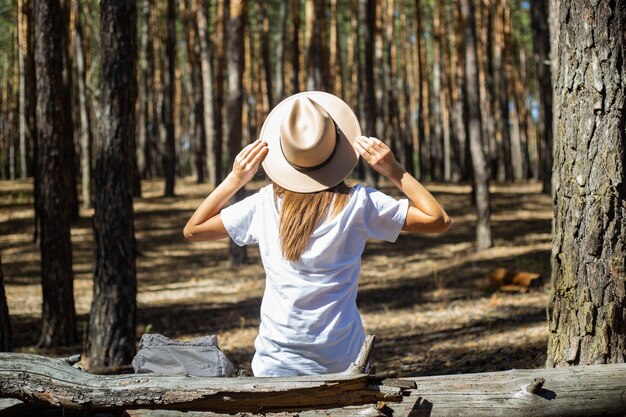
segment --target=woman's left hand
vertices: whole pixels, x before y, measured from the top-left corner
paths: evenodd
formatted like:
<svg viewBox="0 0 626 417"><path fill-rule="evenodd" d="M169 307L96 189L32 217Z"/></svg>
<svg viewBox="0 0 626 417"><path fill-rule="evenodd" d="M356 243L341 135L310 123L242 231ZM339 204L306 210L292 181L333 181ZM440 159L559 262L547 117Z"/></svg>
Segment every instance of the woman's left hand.
<svg viewBox="0 0 626 417"><path fill-rule="evenodd" d="M231 173L236 181L242 186L249 182L253 178L265 156L267 155L268 149L267 143L261 139L257 139L256 141L243 148L240 153L236 156Z"/></svg>

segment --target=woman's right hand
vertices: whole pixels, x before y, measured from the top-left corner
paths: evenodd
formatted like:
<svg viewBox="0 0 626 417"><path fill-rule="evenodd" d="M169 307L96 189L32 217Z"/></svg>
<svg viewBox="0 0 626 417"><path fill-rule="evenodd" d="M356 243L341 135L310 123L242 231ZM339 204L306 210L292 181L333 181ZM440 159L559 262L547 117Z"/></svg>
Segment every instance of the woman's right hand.
<svg viewBox="0 0 626 417"><path fill-rule="evenodd" d="M267 143L261 139L257 139L256 141L244 147L236 157L234 162L232 171L231 173L235 180L242 186L248 183L255 175L261 163L269 151Z"/></svg>

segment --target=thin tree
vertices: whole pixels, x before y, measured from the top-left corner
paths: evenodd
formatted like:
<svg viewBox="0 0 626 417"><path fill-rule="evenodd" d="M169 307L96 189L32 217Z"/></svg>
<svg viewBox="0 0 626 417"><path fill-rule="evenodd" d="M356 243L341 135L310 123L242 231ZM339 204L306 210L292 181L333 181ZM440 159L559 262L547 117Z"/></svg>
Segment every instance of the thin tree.
<svg viewBox="0 0 626 417"><path fill-rule="evenodd" d="M374 80L374 31L376 27L376 9L377 5L375 0L359 0L359 20L366 23L362 25L364 49L363 54L363 65L362 69L359 73L364 75L361 82L364 89L360 92L362 99L361 108L365 114L365 119L364 134L368 136L376 136L376 117L377 111ZM365 173L367 183L371 186L376 186L377 182L377 176L374 171L366 168Z"/></svg>
<svg viewBox="0 0 626 417"><path fill-rule="evenodd" d="M166 29L165 52L165 69L163 73L163 95L161 115L164 127L162 141L164 145L164 150L162 158L163 162L163 169L165 177L165 184L164 195L169 197L174 196L175 192L176 158L176 148L174 118L175 86L176 80L175 74L176 60L176 34L175 25L176 21L175 0L167 0L166 5Z"/></svg>
<svg viewBox="0 0 626 417"><path fill-rule="evenodd" d="M539 108L537 123L538 144L540 164L540 177L542 181L542 191L549 194L551 190L552 158L552 78L550 66L550 33L548 29L548 15L546 2L542 0L531 0L531 22L533 38L533 46L536 76L538 84Z"/></svg>
<svg viewBox="0 0 626 417"><path fill-rule="evenodd" d="M18 40L18 56L19 78L19 162L19 176L23 179L27 178L30 172L29 162L30 128L27 122L27 72L29 24L29 17L31 9L29 0L18 0L17 32Z"/></svg>
<svg viewBox="0 0 626 417"><path fill-rule="evenodd" d="M289 4L289 0L280 0L279 11L278 36L275 48L276 54L276 58L274 72L274 93L273 95L276 102L281 101L285 96L285 50L286 36L287 17Z"/></svg>
<svg viewBox="0 0 626 417"><path fill-rule="evenodd" d="M292 75L292 93L294 94L299 92L302 90L301 85L301 79L302 75L300 69L302 68L301 61L302 58L300 40L301 12L300 1L291 1L291 12L292 38L291 45L292 49L291 53Z"/></svg>
<svg viewBox="0 0 626 417"><path fill-rule="evenodd" d="M485 249L491 247L492 243L490 220L490 199L488 185L489 178L483 149L478 78L478 72L476 48L476 32L474 14L474 0L461 0L461 10L464 22L466 77L466 86L468 105L469 135L474 181L474 194L477 214L476 233L478 249Z"/></svg>
<svg viewBox="0 0 626 417"><path fill-rule="evenodd" d="M35 7L36 42L35 55L37 78L37 89L38 187L37 208L40 218L40 243L43 304L42 309L42 328L38 346L45 347L59 346L77 343L76 322L73 293L72 252L70 237L70 211L68 197L69 181L65 148L66 132L65 113L63 109L62 44L64 38L62 11L58 0L52 0L47 2L36 2Z"/></svg>
<svg viewBox="0 0 626 417"><path fill-rule="evenodd" d="M622 0L596 5L587 0L567 0L560 3L561 20L558 55L557 101L561 106L555 121L554 184L555 217L552 256L552 292L548 308L549 334L547 366L561 366L606 363L622 363L626 361L626 243L626 139L624 103L626 99L626 3Z"/></svg>
<svg viewBox="0 0 626 417"><path fill-rule="evenodd" d="M215 185L219 184L223 177L223 162L224 125L225 79L226 45L228 38L228 25L230 9L230 0L218 0L216 5L214 55L215 70L213 72L215 75L214 79L215 87L213 114L214 140L213 147L208 152L214 154L214 174L209 174L211 178L215 177Z"/></svg>
<svg viewBox="0 0 626 417"><path fill-rule="evenodd" d="M0 256L0 352L8 352L12 351L12 336L10 319L7 301L5 293L3 272L2 267L1 253Z"/></svg>
<svg viewBox="0 0 626 417"><path fill-rule="evenodd" d="M100 104L102 111L102 118L100 122L100 139L96 153L94 215L94 276L93 299L90 315L88 353L91 367L103 367L130 363L135 353L136 298L137 286L135 267L135 246L130 158L130 142L135 132L135 104L137 92L136 69L136 3L132 1L100 0L100 37L101 59Z"/></svg>
<svg viewBox="0 0 626 417"><path fill-rule="evenodd" d="M228 75L228 147L229 167L233 165L236 156L241 149L242 127L243 81L245 52L244 47L246 4L245 0L230 0L227 67ZM242 265L246 259L246 247L240 247L230 241L229 259L230 265ZM245 194L245 189L243 188L235 195L235 200L241 200Z"/></svg>
<svg viewBox="0 0 626 417"><path fill-rule="evenodd" d="M86 89L85 74L84 42L82 24L78 0L73 0L74 26L75 47L76 65L76 72L79 112L79 122L78 130L80 150L80 160L82 207L86 209L91 208L91 194L92 146L91 140L88 102Z"/></svg>
<svg viewBox="0 0 626 417"><path fill-rule="evenodd" d="M155 130L151 123L153 110L151 105L152 101L153 91L149 86L152 85L151 80L153 73L152 39L151 16L153 12L153 4L152 0L142 0L140 20L141 24L141 30L139 34L138 67L138 94L137 129L137 144L138 148L137 157L137 163L138 173L141 178L149 178L151 171L151 142L154 135L150 134Z"/></svg>
<svg viewBox="0 0 626 417"><path fill-rule="evenodd" d="M205 143L204 148L206 167L205 168L208 178L209 183L215 186L217 174L216 171L216 155L221 155L221 148L219 153L215 147L221 147L221 141L216 141L216 130L214 125L215 119L213 106L214 101L213 82L213 69L211 63L211 52L209 44L209 36L207 20L207 16L208 8L199 0L192 0L192 16L195 16L195 29L197 32L197 43L196 47L199 47L200 72L196 75L201 85L201 97L202 101L200 110L200 103L197 103L197 111L202 111L202 119Z"/></svg>

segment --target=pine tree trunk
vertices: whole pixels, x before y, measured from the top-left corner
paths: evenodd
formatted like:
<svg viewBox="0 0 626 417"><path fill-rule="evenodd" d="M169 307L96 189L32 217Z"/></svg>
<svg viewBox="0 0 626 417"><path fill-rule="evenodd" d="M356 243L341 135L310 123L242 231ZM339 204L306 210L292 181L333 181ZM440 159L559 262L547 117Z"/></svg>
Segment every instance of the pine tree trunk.
<svg viewBox="0 0 626 417"><path fill-rule="evenodd" d="M466 121L467 115L467 107L465 89L465 67L464 56L463 21L461 16L459 3L455 1L454 8L455 25L454 36L454 45L451 58L453 68L452 69L454 78L452 88L452 115L457 146L457 163L460 177L456 180L466 180L470 179L470 163L467 163L469 156L466 151L468 134Z"/></svg>
<svg viewBox="0 0 626 417"><path fill-rule="evenodd" d="M540 164L540 177L542 181L542 189L544 193L551 193L552 163L552 78L550 64L550 56L551 36L548 26L548 14L545 0L531 0L531 22L533 38L533 47L539 98L539 112L537 122L538 145Z"/></svg>
<svg viewBox="0 0 626 417"><path fill-rule="evenodd" d="M167 0L166 5L166 29L165 52L165 69L163 73L163 85L162 118L164 137L161 138L164 145L164 152L162 156L163 162L163 169L165 177L165 183L164 196L171 197L175 195L176 157L176 148L174 118L175 87L176 79L175 75L176 61L176 36L175 25L176 21L175 0Z"/></svg>
<svg viewBox="0 0 626 417"><path fill-rule="evenodd" d="M555 212L552 257L552 293L548 310L549 325L548 366L560 366L602 363L622 363L626 361L626 233L626 133L624 129L626 118L624 103L626 99L626 38L626 3L622 0L597 4L584 0L561 1L561 30L558 54L557 100L560 104L559 117L555 120L554 187Z"/></svg>
<svg viewBox="0 0 626 417"><path fill-rule="evenodd" d="M416 42L418 65L418 95L419 99L418 112L418 134L420 169L420 178L423 179L427 178L431 179L431 163L429 149L430 145L429 98L429 86L426 68L426 56L424 34L422 25L423 23L423 16L421 0L415 0L416 13L415 14L416 36Z"/></svg>
<svg viewBox="0 0 626 417"><path fill-rule="evenodd" d="M300 1L295 2L293 0L290 4L291 8L292 39L291 45L292 47L292 52L291 56L293 76L292 79L292 93L294 94L299 92L302 90L300 86L301 70L302 66L300 65L301 59L300 34L301 19L300 14L301 10Z"/></svg>
<svg viewBox="0 0 626 417"><path fill-rule="evenodd" d="M152 73L151 69L153 56L152 53L151 28L152 0L142 0L141 23L141 31L139 35L138 70L138 98L139 102L137 116L137 143L139 150L137 156L138 173L141 178L145 179L150 177L150 167L152 158L150 153L151 149L150 143L153 136L150 132L154 131L154 126L150 123L152 114L151 104L153 93L152 89L148 87L152 85L151 79Z"/></svg>
<svg viewBox="0 0 626 417"><path fill-rule="evenodd" d="M37 80L37 126L38 148L38 187L37 208L40 218L40 243L43 303L42 310L42 328L38 345L42 347L69 345L77 342L76 321L73 293L72 252L70 237L70 203L67 197L69 185L66 148L65 115L63 104L63 31L63 20L61 7L58 0L52 0L45 2L35 2L36 47L35 53Z"/></svg>
<svg viewBox="0 0 626 417"><path fill-rule="evenodd" d="M95 194L94 205L94 276L93 299L90 316L88 353L90 367L104 367L130 363L135 353L136 299L137 287L135 267L136 246L135 242L130 157L130 142L135 133L135 105L137 92L136 75L136 31L137 15L135 1L100 0L101 80L100 84L102 117L100 125L100 140L97 147L94 183Z"/></svg>
<svg viewBox="0 0 626 417"><path fill-rule="evenodd" d="M28 137L29 135L29 127L27 124L26 101L26 83L27 71L26 64L28 52L27 48L28 26L28 17L30 10L30 6L28 0L18 0L17 23L16 27L18 39L18 59L19 81L19 116L19 177L23 179L27 178L29 171L28 165L29 143Z"/></svg>
<svg viewBox="0 0 626 417"><path fill-rule="evenodd" d="M192 0L190 8L186 0L180 0L179 5L185 29L185 38L187 49L187 55L189 67L191 106L190 116L193 158L196 174L196 179L197 183L202 183L205 181L207 166L207 140L206 136L204 112L203 82L201 48L200 44L205 39L200 39L199 32L199 26L196 22L196 14L200 8L197 0ZM207 62L206 67L210 68ZM206 30L203 34L206 36Z"/></svg>
<svg viewBox="0 0 626 417"><path fill-rule="evenodd" d="M192 16L195 16L195 27L197 39L196 49L199 47L199 53L196 52L200 61L200 67L197 76L200 83L201 91L195 99L201 101L196 103L198 115L201 119L203 126L199 126L203 131L200 140L204 140L203 158L206 163L205 169L207 174L209 183L214 186L218 184L216 179L220 176L217 174L218 166L216 159L217 154L221 159L221 140L216 141L216 133L214 109L213 72L211 57L211 49L209 45L209 31L207 21L208 8L206 8L201 0L192 0Z"/></svg>
<svg viewBox="0 0 626 417"><path fill-rule="evenodd" d="M225 48L228 38L228 27L230 4L230 0L218 0L216 10L215 44L215 52L214 56L215 64L214 78L215 88L213 113L214 141L212 151L214 155L215 167L215 184L217 185L222 181L224 168L223 165L223 159L224 121L223 123L225 93L224 95L225 75Z"/></svg>
<svg viewBox="0 0 626 417"><path fill-rule="evenodd" d="M287 15L289 4L289 0L281 0L279 7L279 28L278 37L275 48L276 56L274 82L274 99L277 104L280 101L285 98L285 52L286 30Z"/></svg>
<svg viewBox="0 0 626 417"><path fill-rule="evenodd" d="M363 30L364 42L364 60L363 64L364 80L364 90L359 93L363 96L362 108L365 114L364 136L374 136L377 134L376 129L376 118L377 110L375 94L374 75L374 64L373 60L374 54L374 48L373 31L376 27L376 1L372 0L360 0L359 7L359 20L366 23L361 25ZM377 184L377 177L372 169L366 169L365 174L368 185L375 187Z"/></svg>
<svg viewBox="0 0 626 417"><path fill-rule="evenodd" d="M81 184L82 206L85 210L91 207L91 176L92 162L91 157L92 147L90 130L89 111L87 101L85 77L84 41L79 6L79 2L74 0L73 4L75 40L76 68L78 100L80 121L79 128L80 160L81 172Z"/></svg>
<svg viewBox="0 0 626 417"><path fill-rule="evenodd" d="M12 336L10 319L7 301L5 293L3 272L2 267L1 253L0 256L0 351L4 352L8 352L12 351Z"/></svg>
<svg viewBox="0 0 626 417"><path fill-rule="evenodd" d="M266 112L269 112L269 108L273 107L275 103L274 102L271 77L270 45L269 38L269 21L266 2L259 2L260 15L262 24L260 34L261 52L262 64L263 62L265 100L267 100L268 107Z"/></svg>
<svg viewBox="0 0 626 417"><path fill-rule="evenodd" d="M472 159L476 208L477 212L477 223L476 227L477 245L478 249L485 249L491 247L492 243L490 221L490 201L488 185L489 178L485 160L482 142L482 129L481 122L476 45L476 34L474 14L474 0L461 0L461 9L465 26L464 34L466 43L465 54L467 85L470 148Z"/></svg>
<svg viewBox="0 0 626 417"><path fill-rule="evenodd" d="M230 4L227 66L228 78L228 141L229 167L232 167L235 158L241 148L242 129L243 79L245 53L244 46L246 6L245 0L231 0ZM229 254L229 261L232 266L244 264L246 258L246 247L239 247L231 240ZM234 197L237 202L245 196L245 188L242 188Z"/></svg>

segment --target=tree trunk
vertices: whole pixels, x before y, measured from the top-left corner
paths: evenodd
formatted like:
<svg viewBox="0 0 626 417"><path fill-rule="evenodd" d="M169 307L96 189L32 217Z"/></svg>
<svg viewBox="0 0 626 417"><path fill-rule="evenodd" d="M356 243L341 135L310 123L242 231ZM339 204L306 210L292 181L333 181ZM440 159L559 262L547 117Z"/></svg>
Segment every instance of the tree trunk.
<svg viewBox="0 0 626 417"><path fill-rule="evenodd" d="M0 351L4 352L8 352L12 351L12 338L10 318L7 301L5 293L1 254L0 255Z"/></svg>
<svg viewBox="0 0 626 417"><path fill-rule="evenodd" d="M25 179L29 174L29 152L30 154L29 144L30 128L28 124L27 109L27 93L26 89L27 75L28 40L29 26L30 4L30 0L18 0L17 22L18 50L19 86L19 146L19 175L21 179Z"/></svg>
<svg viewBox="0 0 626 417"><path fill-rule="evenodd" d="M189 70L191 94L191 109L190 114L191 146L196 174L196 183L203 183L205 180L205 174L207 170L207 142L205 126L204 94L203 75L211 75L202 73L202 62L204 57L201 54L201 43L204 41L208 53L207 39L200 39L200 35L199 26L196 20L197 14L202 8L202 14L204 14L203 8L199 6L198 0L191 0L191 8L187 3L188 0L180 0L179 4L185 29L185 37ZM208 59L204 68L210 68ZM206 27L202 34L206 36ZM206 26L206 18L202 21Z"/></svg>
<svg viewBox="0 0 626 417"><path fill-rule="evenodd" d="M423 26L422 28L424 14L422 8L422 0L415 0L416 10L415 18L416 32L416 43L418 63L418 79L419 89L418 94L419 98L418 121L419 125L418 132L418 137L420 156L420 178L424 179L427 178L432 180L431 170L432 164L430 156L430 114L429 85L426 67L427 64L426 49Z"/></svg>
<svg viewBox="0 0 626 417"><path fill-rule="evenodd" d="M219 176L217 172L216 154L221 158L221 140L216 141L216 129L214 125L215 121L214 111L213 74L209 41L209 31L207 21L208 8L206 8L201 0L192 0L192 16L195 16L195 27L197 31L197 44L199 47L199 55L200 65L199 72L196 76L201 84L201 94L198 93L199 97L194 96L195 100L201 98L201 102L196 103L198 114L202 121L203 137L200 139L205 141L203 158L206 163L205 169L207 173L209 183L214 186L217 186L217 179ZM215 148L219 146L219 151Z"/></svg>
<svg viewBox="0 0 626 417"><path fill-rule="evenodd" d="M101 101L102 117L100 125L100 139L96 155L95 179L94 250L95 255L93 297L90 318L88 351L90 367L103 367L130 363L135 353L136 298L137 286L135 267L136 250L135 246L132 192L130 173L130 142L135 132L135 106L137 90L136 77L136 3L132 1L100 0L101 80Z"/></svg>
<svg viewBox="0 0 626 417"><path fill-rule="evenodd" d="M228 147L229 167L232 167L235 158L241 149L242 125L243 85L242 81L244 69L245 50L244 45L246 6L245 0L231 0L230 5L227 67L228 77ZM239 247L231 240L229 254L229 261L231 265L241 265L246 261L246 247ZM241 200L245 195L245 188L243 188L235 195L235 201Z"/></svg>
<svg viewBox="0 0 626 417"><path fill-rule="evenodd" d="M365 126L363 130L366 136L373 136L380 135L381 132L376 133L376 118L377 110L375 94L374 71L374 45L373 32L376 27L376 11L377 5L375 0L360 0L359 5L359 21L366 22L360 26L363 31L364 53L364 92L362 89L360 93L363 98L362 107L365 114ZM377 184L377 176L374 171L370 169L365 169L366 182L374 188Z"/></svg>
<svg viewBox="0 0 626 417"><path fill-rule="evenodd" d="M280 101L285 98L285 51L286 31L287 13L289 5L289 0L281 0L279 7L279 26L278 37L275 48L276 54L274 85L274 99L277 104Z"/></svg>
<svg viewBox="0 0 626 417"><path fill-rule="evenodd" d="M212 150L214 155L215 167L215 185L219 184L222 180L223 176L223 143L224 133L223 129L224 125L223 119L224 109L225 60L226 58L225 49L228 39L228 27L230 4L230 0L218 0L216 9L215 30L215 72L215 89L213 115L214 139Z"/></svg>
<svg viewBox="0 0 626 417"><path fill-rule="evenodd" d="M618 364L466 374L383 379L375 376L359 374L353 375L338 374L266 378L215 378L160 375L94 375L86 373L70 365L75 359L54 359L26 354L4 353L0 355L0 394L4 397L18 398L29 402L63 407L60 412L116 413L123 409L131 417L205 417L265 415L271 417L298 416L302 417L347 416L423 416L438 417L461 416L507 416L512 417L545 416L623 416L626 412L623 395L626 378L626 364ZM181 412L173 410L203 410Z"/></svg>
<svg viewBox="0 0 626 417"><path fill-rule="evenodd" d="M80 117L79 132L81 180L82 207L88 210L91 206L91 176L92 162L91 157L92 149L91 136L90 132L91 128L90 124L85 81L85 74L84 43L81 19L78 0L74 0L73 4L75 40L76 66L76 72L78 92L79 112Z"/></svg>
<svg viewBox="0 0 626 417"><path fill-rule="evenodd" d="M62 95L62 103L64 114L65 129L64 136L64 147L66 168L68 171L68 178L69 182L67 191L68 207L70 214L70 221L77 221L79 218L79 207L77 187L77 165L76 150L74 134L73 109L73 102L72 98L73 92L71 33L69 32L71 24L70 16L71 12L70 0L60 0L62 21L62 46L61 50L62 56L62 80L63 84Z"/></svg>
<svg viewBox="0 0 626 417"><path fill-rule="evenodd" d="M150 70L153 68L152 39L151 17L153 7L152 0L142 0L141 17L141 31L139 35L138 68L138 97L137 128L137 144L139 148L137 156L138 173L141 178L145 179L150 177L151 171L150 167L152 159L151 154L151 146L154 136L152 133L155 128L151 122L153 119L152 98L154 93L149 86L153 86L152 78L154 72Z"/></svg>
<svg viewBox="0 0 626 417"><path fill-rule="evenodd" d="M489 178L486 166L482 142L482 133L479 92L476 47L476 34L474 14L474 0L462 0L461 9L465 26L464 34L466 43L465 54L469 125L469 136L473 170L477 221L476 227L477 245L478 249L485 249L492 246L490 219L490 199L488 185Z"/></svg>
<svg viewBox="0 0 626 417"><path fill-rule="evenodd" d="M551 193L552 160L552 78L550 64L550 40L551 36L548 26L548 14L545 0L531 0L531 20L536 77L538 83L539 105L537 123L538 146L540 165L540 178L542 182L542 191L547 194Z"/></svg>
<svg viewBox="0 0 626 417"><path fill-rule="evenodd" d="M626 129L626 116L624 104L626 97L625 59L626 55L626 5L623 0L596 5L586 0L561 1L561 31L559 45L559 72L555 90L560 107L555 125L554 184L555 213L552 258L552 293L548 310L549 325L548 366L560 366L605 363L622 363L626 361L626 237ZM592 20L596 25L587 25Z"/></svg>
<svg viewBox="0 0 626 417"><path fill-rule="evenodd" d="M455 24L454 37L454 47L452 51L453 80L452 91L452 112L457 148L457 161L459 172L459 179L463 181L470 179L470 167L471 163L467 163L470 158L466 151L467 145L467 106L465 88L466 81L464 55L463 22L460 11L458 2L455 2L454 7Z"/></svg>
<svg viewBox="0 0 626 417"><path fill-rule="evenodd" d="M339 11L338 6L338 0L330 0L329 15L330 13L329 36L329 68L330 72L329 76L331 81L330 86L330 91L341 98L345 99L345 92L343 91L342 74L341 34L338 18Z"/></svg>
<svg viewBox="0 0 626 417"><path fill-rule="evenodd" d="M163 132L165 136L161 138L164 148L164 152L162 156L165 179L165 183L164 196L171 197L175 195L176 157L176 148L174 118L175 84L176 82L175 74L176 62L176 34L175 25L176 21L175 0L167 0L166 5L166 29L165 52L165 69L163 73L163 83L162 122L164 126Z"/></svg>
<svg viewBox="0 0 626 417"><path fill-rule="evenodd" d="M35 2L36 47L35 53L37 80L37 126L38 148L38 175L39 181L37 202L41 228L40 242L43 303L42 310L42 328L38 346L49 347L73 344L77 342L76 319L73 294L72 251L70 237L70 211L68 195L69 181L69 173L66 149L65 114L63 106L63 20L61 7L58 0L52 0L45 2Z"/></svg>
<svg viewBox="0 0 626 417"><path fill-rule="evenodd" d="M300 16L301 9L300 5L300 1L293 1L290 3L291 9L291 21L293 30L292 35L292 43L291 41L292 51L291 57L292 65L292 95L301 91L300 82L301 75L300 72L301 67L300 62L301 57L300 36L301 17Z"/></svg>
<svg viewBox="0 0 626 417"><path fill-rule="evenodd" d="M258 3L261 27L259 31L260 35L261 57L263 66L265 99L268 105L267 112L274 106L274 102L271 75L270 47L269 36L269 21L267 7L268 7L267 2L263 1Z"/></svg>

